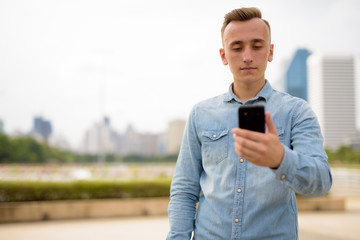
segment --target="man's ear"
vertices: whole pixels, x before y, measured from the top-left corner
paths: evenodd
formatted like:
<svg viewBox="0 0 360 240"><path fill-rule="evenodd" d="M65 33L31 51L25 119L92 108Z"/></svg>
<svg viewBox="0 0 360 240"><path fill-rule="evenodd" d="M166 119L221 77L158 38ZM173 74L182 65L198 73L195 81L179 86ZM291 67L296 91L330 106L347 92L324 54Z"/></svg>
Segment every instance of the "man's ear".
<svg viewBox="0 0 360 240"><path fill-rule="evenodd" d="M228 65L228 62L225 55L225 50L222 48L220 48L220 53L221 59L224 65Z"/></svg>
<svg viewBox="0 0 360 240"><path fill-rule="evenodd" d="M272 62L273 58L273 56L274 44L271 44L270 47L270 51L268 59L268 62Z"/></svg>

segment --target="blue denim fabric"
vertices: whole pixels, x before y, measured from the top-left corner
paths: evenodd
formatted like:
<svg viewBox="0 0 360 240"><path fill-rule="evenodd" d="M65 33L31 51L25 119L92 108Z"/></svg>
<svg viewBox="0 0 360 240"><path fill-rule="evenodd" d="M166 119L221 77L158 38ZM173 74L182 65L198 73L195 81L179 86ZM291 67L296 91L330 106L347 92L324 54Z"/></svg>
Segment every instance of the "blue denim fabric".
<svg viewBox="0 0 360 240"><path fill-rule="evenodd" d="M170 200L168 211L169 215L170 227L167 239L190 239L194 230L194 240L262 239L286 240L298 239L298 232L297 209L295 193L306 196L318 196L326 194L330 188L332 183L331 173L327 160L327 156L323 148L323 139L316 116L305 101L277 91L266 80L266 84L255 98L243 103L235 96L230 85L229 92L195 105L191 112L186 126L182 144L171 187ZM281 142L285 150L283 160L279 168L275 170L270 168L257 166L244 160L235 153L231 129L238 127L238 107L243 104L263 104L266 110L271 112ZM199 201L198 210L195 206Z"/></svg>

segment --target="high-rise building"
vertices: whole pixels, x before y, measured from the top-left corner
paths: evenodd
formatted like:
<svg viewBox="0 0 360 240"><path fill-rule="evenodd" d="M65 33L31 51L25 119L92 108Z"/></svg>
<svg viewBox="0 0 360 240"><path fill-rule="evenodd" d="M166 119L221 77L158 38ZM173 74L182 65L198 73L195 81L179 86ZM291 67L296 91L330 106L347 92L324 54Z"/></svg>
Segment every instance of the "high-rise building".
<svg viewBox="0 0 360 240"><path fill-rule="evenodd" d="M35 117L33 121L33 124L32 135L36 135L34 136L37 137L39 136L42 140L47 141L48 141L50 136L52 132L52 125L50 121L46 120L41 117Z"/></svg>
<svg viewBox="0 0 360 240"><path fill-rule="evenodd" d="M118 154L125 156L128 155L148 156L165 155L165 149L164 144L165 146L164 134L140 133L135 130L130 124L126 130L124 134L120 135L119 142L119 148Z"/></svg>
<svg viewBox="0 0 360 240"><path fill-rule="evenodd" d="M306 66L307 59L311 53L306 49L298 49L295 54L286 72L285 83L285 91L290 94L297 97L301 98L305 100L308 100L307 86L307 64Z"/></svg>
<svg viewBox="0 0 360 240"><path fill-rule="evenodd" d="M314 54L309 57L307 62L308 66L308 96L309 103L317 115L324 137L324 146L332 149L336 149L342 145L359 145L359 134L356 127L356 115L355 60L354 56L331 56Z"/></svg>
<svg viewBox="0 0 360 240"><path fill-rule="evenodd" d="M70 144L66 138L62 135L52 135L49 140L49 144L52 146L64 151L71 152L72 150L72 148Z"/></svg>
<svg viewBox="0 0 360 240"><path fill-rule="evenodd" d="M167 137L167 154L178 154L179 152L182 140L182 138L186 122L184 121L186 120L176 120L169 122L168 126Z"/></svg>
<svg viewBox="0 0 360 240"><path fill-rule="evenodd" d="M85 136L82 141L81 146L81 152L91 154L113 154L117 152L117 146L118 136L116 132L112 128L110 124L110 118L104 117L102 121L96 124L86 132Z"/></svg>

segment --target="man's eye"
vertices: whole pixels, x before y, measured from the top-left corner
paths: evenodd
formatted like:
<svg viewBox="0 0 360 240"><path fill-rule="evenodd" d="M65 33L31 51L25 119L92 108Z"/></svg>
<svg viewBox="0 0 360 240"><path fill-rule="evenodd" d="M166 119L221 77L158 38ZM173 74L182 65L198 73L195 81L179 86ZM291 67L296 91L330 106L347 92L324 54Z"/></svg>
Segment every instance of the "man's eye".
<svg viewBox="0 0 360 240"><path fill-rule="evenodd" d="M261 49L263 47L261 46L256 45L252 47L255 49Z"/></svg>
<svg viewBox="0 0 360 240"><path fill-rule="evenodd" d="M239 51L243 48L239 47L235 47L236 48L232 48L234 49L232 50Z"/></svg>

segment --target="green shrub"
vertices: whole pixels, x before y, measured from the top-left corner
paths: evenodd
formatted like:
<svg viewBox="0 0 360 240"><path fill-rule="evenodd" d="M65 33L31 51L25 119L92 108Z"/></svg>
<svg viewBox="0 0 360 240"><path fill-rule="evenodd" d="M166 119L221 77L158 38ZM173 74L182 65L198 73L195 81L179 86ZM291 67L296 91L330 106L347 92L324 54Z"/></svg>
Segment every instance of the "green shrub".
<svg viewBox="0 0 360 240"><path fill-rule="evenodd" d="M135 198L158 197L169 197L170 185L171 180L167 179L156 179L158 180L140 181L126 181L122 182L102 181L86 181L64 182L55 182L13 181L0 181L0 202L38 201L65 200L96 199L121 198Z"/></svg>
<svg viewBox="0 0 360 240"><path fill-rule="evenodd" d="M352 147L348 146L342 146L335 150L326 149L326 152L328 156L328 160L330 164L352 164L356 165L360 164L360 149L353 149Z"/></svg>

